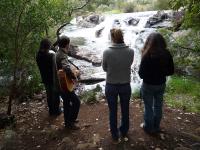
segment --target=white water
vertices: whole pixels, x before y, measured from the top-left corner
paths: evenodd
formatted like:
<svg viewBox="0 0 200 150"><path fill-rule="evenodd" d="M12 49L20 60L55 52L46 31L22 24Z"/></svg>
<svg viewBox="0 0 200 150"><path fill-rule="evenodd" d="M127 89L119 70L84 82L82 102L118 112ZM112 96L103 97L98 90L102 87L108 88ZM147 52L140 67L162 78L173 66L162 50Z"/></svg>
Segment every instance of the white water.
<svg viewBox="0 0 200 150"><path fill-rule="evenodd" d="M86 39L86 43L84 46L80 46L79 48L83 47L89 49L92 53L96 52L95 53L98 58L102 58L102 54L105 49L111 44L110 37L110 29L114 27L117 27L122 29L124 34L124 40L126 45L133 49L135 53L134 60L132 67L133 72L132 73L132 79L131 86L133 91L134 91L140 87L141 81L141 80L138 75L138 67L140 63L141 58L140 60L141 55L140 51L145 41L147 36L151 33L155 31L155 29L151 28L145 28L145 25L149 17L152 17L155 13L156 15L157 11L149 11L145 12L129 13L119 14L105 15L105 20L94 28L81 28L76 26L76 22L75 18L71 23L73 24L66 26L66 27L61 34L66 35L69 37L82 37ZM82 61L76 60L75 61L76 64L81 65L81 69L83 69L83 74L84 76L84 72L89 72L91 77L105 77L105 73L102 69L101 67L93 67L92 65ZM125 20L130 17L135 18L141 19L140 20L137 26L128 26L125 22ZM104 27L101 36L97 38L94 33L101 28ZM90 89L97 85L92 85L94 86L85 86L85 89ZM114 23L116 19L119 20L120 24L116 25ZM104 87L105 83L105 81L99 84Z"/></svg>

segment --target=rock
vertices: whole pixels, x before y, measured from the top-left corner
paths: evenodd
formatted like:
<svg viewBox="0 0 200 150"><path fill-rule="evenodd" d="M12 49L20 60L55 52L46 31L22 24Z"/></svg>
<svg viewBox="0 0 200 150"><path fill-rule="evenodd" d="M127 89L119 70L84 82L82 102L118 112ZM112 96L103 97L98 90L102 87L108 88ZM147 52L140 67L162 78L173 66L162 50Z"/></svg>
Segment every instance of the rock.
<svg viewBox="0 0 200 150"><path fill-rule="evenodd" d="M76 148L78 150L90 149L98 147L94 144L92 143L80 143L82 144L78 144Z"/></svg>
<svg viewBox="0 0 200 150"><path fill-rule="evenodd" d="M139 141L144 142L145 141L144 138L138 138Z"/></svg>
<svg viewBox="0 0 200 150"><path fill-rule="evenodd" d="M96 56L98 55L93 52L91 51L93 50L83 49L79 49L78 46L70 45L69 56L70 56L77 59L82 60L86 60L84 61L90 62L95 66L100 66L101 64L101 59Z"/></svg>
<svg viewBox="0 0 200 150"><path fill-rule="evenodd" d="M95 35L96 37L100 37L102 32L103 31L105 27L103 27L99 29L95 32Z"/></svg>
<svg viewBox="0 0 200 150"><path fill-rule="evenodd" d="M161 133L160 136L161 140L165 140L165 137L163 133Z"/></svg>
<svg viewBox="0 0 200 150"><path fill-rule="evenodd" d="M180 146L182 147L177 147L173 150L193 150L191 149L186 147Z"/></svg>
<svg viewBox="0 0 200 150"><path fill-rule="evenodd" d="M62 141L60 145L57 150L64 150L68 149L68 148L73 146L74 144L73 140L72 140L68 137L64 137L62 140Z"/></svg>
<svg viewBox="0 0 200 150"><path fill-rule="evenodd" d="M14 149L15 145L16 147L17 139L17 135L15 131L11 130L5 130L3 137L2 147L5 149Z"/></svg>
<svg viewBox="0 0 200 150"><path fill-rule="evenodd" d="M195 128L195 132L199 135L200 135L200 128L199 126L196 130Z"/></svg>
<svg viewBox="0 0 200 150"><path fill-rule="evenodd" d="M151 17L150 17L145 26L147 28L149 28L158 23L163 22L161 21L165 20L169 18L169 15L163 11L158 11L157 14L156 14Z"/></svg>
<svg viewBox="0 0 200 150"><path fill-rule="evenodd" d="M93 144L96 145L100 143L100 135L98 134L94 134L92 140L93 140Z"/></svg>
<svg viewBox="0 0 200 150"><path fill-rule="evenodd" d="M131 26L129 25L136 26L139 22L140 20L138 18L134 18L130 17L124 20L124 21L127 25Z"/></svg>
<svg viewBox="0 0 200 150"><path fill-rule="evenodd" d="M80 26L85 28L89 28L94 27L104 21L104 16L103 16L96 14L92 14L88 16L80 16L76 18L76 21L79 27Z"/></svg>

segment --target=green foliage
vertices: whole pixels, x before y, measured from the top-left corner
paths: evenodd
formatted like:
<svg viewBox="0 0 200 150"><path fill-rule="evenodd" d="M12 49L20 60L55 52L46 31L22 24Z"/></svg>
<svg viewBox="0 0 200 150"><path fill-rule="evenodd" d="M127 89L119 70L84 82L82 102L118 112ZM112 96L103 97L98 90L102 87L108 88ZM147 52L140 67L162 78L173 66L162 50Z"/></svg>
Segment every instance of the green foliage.
<svg viewBox="0 0 200 150"><path fill-rule="evenodd" d="M0 47L1 45L0 57L1 75L5 78L12 79L12 85L15 90L10 93L14 92L16 96L29 94L34 92L41 88L40 83L40 78L38 74L39 73L35 64L35 57L38 47L40 41L43 37L48 36L49 29L53 27L59 23L65 21L66 22L69 18L65 15L66 9L63 1L59 0L37 0L33 1L29 0L1 0L0 7L0 18L1 22L0 27ZM6 88L10 87L11 82L8 82Z"/></svg>
<svg viewBox="0 0 200 150"><path fill-rule="evenodd" d="M131 98L132 99L136 99L140 98L140 89L138 89L132 93Z"/></svg>
<svg viewBox="0 0 200 150"><path fill-rule="evenodd" d="M128 3L124 3L123 8L123 10L125 13L129 13L134 12L136 6L134 2L126 2Z"/></svg>
<svg viewBox="0 0 200 150"><path fill-rule="evenodd" d="M169 4L170 0L156 0L154 8L158 10L166 10L170 9L170 5Z"/></svg>
<svg viewBox="0 0 200 150"><path fill-rule="evenodd" d="M183 24L185 28L193 28L199 30L200 28L200 1L198 0L171 0L170 3L172 9L177 10L181 8L184 9L185 13L184 18L184 22Z"/></svg>
<svg viewBox="0 0 200 150"><path fill-rule="evenodd" d="M199 102L200 96L199 90L200 88L200 82L194 79L187 77L182 77L184 76L179 77L177 76L173 76L169 81L167 85L165 97L167 104L171 106L176 108L177 107L187 111L200 112L200 100Z"/></svg>
<svg viewBox="0 0 200 150"><path fill-rule="evenodd" d="M95 89L90 90L86 91L80 95L81 100L85 103L89 104L93 104L98 102L99 101L101 97L102 89L98 84Z"/></svg>

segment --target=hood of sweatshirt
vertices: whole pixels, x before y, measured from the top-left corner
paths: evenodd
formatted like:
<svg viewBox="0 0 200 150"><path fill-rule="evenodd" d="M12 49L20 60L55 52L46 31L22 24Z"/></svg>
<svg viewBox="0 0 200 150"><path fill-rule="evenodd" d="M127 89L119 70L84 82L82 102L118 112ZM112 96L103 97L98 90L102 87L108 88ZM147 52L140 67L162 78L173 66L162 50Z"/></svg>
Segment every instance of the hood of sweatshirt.
<svg viewBox="0 0 200 150"><path fill-rule="evenodd" d="M108 48L120 49L123 48L128 48L128 46L123 43L118 44L114 43Z"/></svg>

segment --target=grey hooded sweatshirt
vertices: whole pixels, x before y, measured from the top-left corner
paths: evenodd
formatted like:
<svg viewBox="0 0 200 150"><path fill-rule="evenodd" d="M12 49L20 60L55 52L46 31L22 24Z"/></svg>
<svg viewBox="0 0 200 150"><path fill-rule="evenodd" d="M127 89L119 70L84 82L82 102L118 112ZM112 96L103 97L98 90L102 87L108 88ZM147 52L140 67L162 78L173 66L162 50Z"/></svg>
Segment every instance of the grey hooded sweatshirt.
<svg viewBox="0 0 200 150"><path fill-rule="evenodd" d="M103 56L102 64L103 70L107 73L106 78L106 82L112 84L121 84L130 83L131 75L131 66L133 62L134 58L134 53L133 49L131 49L123 43L119 44L114 44L106 50L104 51Z"/></svg>

